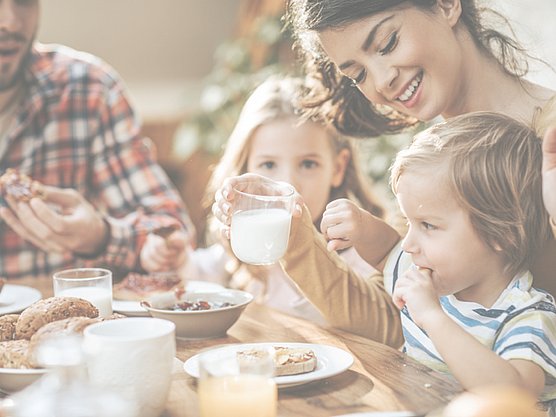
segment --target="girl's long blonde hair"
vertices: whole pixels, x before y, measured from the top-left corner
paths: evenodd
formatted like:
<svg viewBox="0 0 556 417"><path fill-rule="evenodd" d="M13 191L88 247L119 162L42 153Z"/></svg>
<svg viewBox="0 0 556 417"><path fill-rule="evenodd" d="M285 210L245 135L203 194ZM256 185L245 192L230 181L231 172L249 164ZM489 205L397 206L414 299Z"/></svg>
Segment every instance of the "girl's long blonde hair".
<svg viewBox="0 0 556 417"><path fill-rule="evenodd" d="M472 225L482 240L494 250L499 250L504 260L506 271L512 275L530 268L535 254L552 238L548 214L544 206L542 196L542 141L531 128L507 116L491 112L475 112L456 117L432 127L418 134L408 149L399 152L391 168L391 184L395 194L400 176L406 172L433 167L448 167L441 173L446 173L445 182L463 209L467 211Z"/></svg>
<svg viewBox="0 0 556 417"><path fill-rule="evenodd" d="M234 129L229 138L223 155L216 167L208 184L205 199L205 206L209 207L212 203L215 191L219 188L227 177L240 175L247 172L247 165L251 141L254 133L260 126L273 121L290 118L298 118L300 123L307 121L299 115L297 104L306 88L302 80L298 78L288 77L284 78L272 77L257 87L245 103ZM330 201L340 198L350 198L356 200L361 207L379 217L384 217L384 210L372 193L370 181L364 174L354 153L353 142L350 138L344 137L332 128L322 125L327 132L333 150L337 153L344 149L350 150L350 160L346 168L344 180L340 186L331 190ZM318 119L311 122L319 123Z"/></svg>

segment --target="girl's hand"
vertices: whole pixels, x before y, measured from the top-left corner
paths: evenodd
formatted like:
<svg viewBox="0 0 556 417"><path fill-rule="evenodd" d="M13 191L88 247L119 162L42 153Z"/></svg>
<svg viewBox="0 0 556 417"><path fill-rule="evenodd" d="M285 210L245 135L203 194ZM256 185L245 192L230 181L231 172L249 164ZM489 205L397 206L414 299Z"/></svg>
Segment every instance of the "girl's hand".
<svg viewBox="0 0 556 417"><path fill-rule="evenodd" d="M321 232L328 241L328 251L346 249L352 246L359 250L365 243L365 239L375 239L375 224L377 220L372 214L358 206L352 201L345 198L340 199L329 202L324 211L320 225Z"/></svg>
<svg viewBox="0 0 556 417"><path fill-rule="evenodd" d="M411 269L405 272L397 281L392 296L394 302L399 309L401 309L406 306L414 322L420 327L425 328L427 324L432 322L434 317L438 317L438 314L444 314L439 302L439 297L434 287L431 275L431 270L424 269Z"/></svg>
<svg viewBox="0 0 556 417"><path fill-rule="evenodd" d="M542 166L543 178L543 197L545 206L551 217L556 220L556 126L555 126L547 130L543 140L543 162Z"/></svg>
<svg viewBox="0 0 556 417"><path fill-rule="evenodd" d="M327 205L322 217L320 228L322 233L328 241L327 248L330 251L340 250L348 248L357 244L360 239L360 234L362 229L363 215L364 210L359 208L354 202L348 199L339 199L331 202Z"/></svg>
<svg viewBox="0 0 556 417"><path fill-rule="evenodd" d="M191 237L182 230L176 230L166 238L153 233L149 234L143 247L140 254L140 259L141 267L149 272L156 272L176 270L184 265L187 260L187 255L191 248Z"/></svg>
<svg viewBox="0 0 556 417"><path fill-rule="evenodd" d="M255 194L263 191L270 185L278 183L261 175L248 173L239 176L231 177L225 180L222 187L215 192L215 202L212 207L212 212L215 218L220 222L222 233L227 240L230 236L230 230L233 202L234 204L234 189ZM303 202L301 196L296 192L294 199L294 206L293 217L300 217L302 212L302 206Z"/></svg>

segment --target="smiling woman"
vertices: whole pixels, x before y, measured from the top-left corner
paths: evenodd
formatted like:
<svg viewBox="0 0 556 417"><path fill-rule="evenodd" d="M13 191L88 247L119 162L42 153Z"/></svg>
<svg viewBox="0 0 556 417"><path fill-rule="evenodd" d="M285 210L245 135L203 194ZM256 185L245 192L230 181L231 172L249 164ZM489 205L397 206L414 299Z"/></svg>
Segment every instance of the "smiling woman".
<svg viewBox="0 0 556 417"><path fill-rule="evenodd" d="M517 42L494 28L482 25L489 12L478 8L474 0L435 0L391 1L288 0L288 18L293 27L298 46L304 55L309 73L320 82L321 88L305 104L313 112L323 113L344 132L361 136L371 136L397 131L420 120L430 120L439 115L447 117L478 110L501 111L530 124L536 107L544 105L553 94L550 90L522 80L528 69L527 55Z"/></svg>

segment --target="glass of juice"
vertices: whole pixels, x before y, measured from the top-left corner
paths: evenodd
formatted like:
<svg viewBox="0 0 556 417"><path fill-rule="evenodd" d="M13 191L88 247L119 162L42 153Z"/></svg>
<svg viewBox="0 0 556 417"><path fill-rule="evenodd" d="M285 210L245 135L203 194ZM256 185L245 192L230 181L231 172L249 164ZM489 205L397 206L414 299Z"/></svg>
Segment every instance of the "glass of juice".
<svg viewBox="0 0 556 417"><path fill-rule="evenodd" d="M239 350L232 345L224 348L215 348L201 353L199 357L199 375L198 396L201 417L276 417L277 409L277 388L273 378L274 368L274 351L273 347Z"/></svg>
<svg viewBox="0 0 556 417"><path fill-rule="evenodd" d="M251 184L247 181L238 183L234 188L234 193L231 224L230 240L232 250L239 260L254 265L268 265L274 263L284 256L287 249L294 202L295 189L288 183L269 181L262 184L258 182Z"/></svg>
<svg viewBox="0 0 556 417"><path fill-rule="evenodd" d="M53 288L54 296L75 297L87 300L93 304L99 311L99 316L104 318L112 315L112 271L100 268L77 268L60 271L53 274Z"/></svg>

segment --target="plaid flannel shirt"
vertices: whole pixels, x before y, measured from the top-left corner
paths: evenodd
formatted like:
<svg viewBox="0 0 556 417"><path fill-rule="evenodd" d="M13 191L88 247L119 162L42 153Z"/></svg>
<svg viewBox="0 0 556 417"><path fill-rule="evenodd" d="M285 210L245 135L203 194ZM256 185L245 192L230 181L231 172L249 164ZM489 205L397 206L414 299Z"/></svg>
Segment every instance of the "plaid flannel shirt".
<svg viewBox="0 0 556 417"><path fill-rule="evenodd" d="M4 139L0 143L0 174L12 167L45 184L63 188L74 188L103 214L110 227L110 234L104 251L95 259L85 259L73 253L46 253L18 236L0 219L0 277L44 276L63 268L87 265L100 265L126 270L137 269L139 253L147 234L155 228L176 224L184 226L189 223L184 205L162 168L155 163L154 148L149 140L140 136L140 124L130 104L122 83L115 71L94 56L59 45L45 45L36 43L25 75L27 90ZM7 205L1 196L0 204Z"/></svg>

